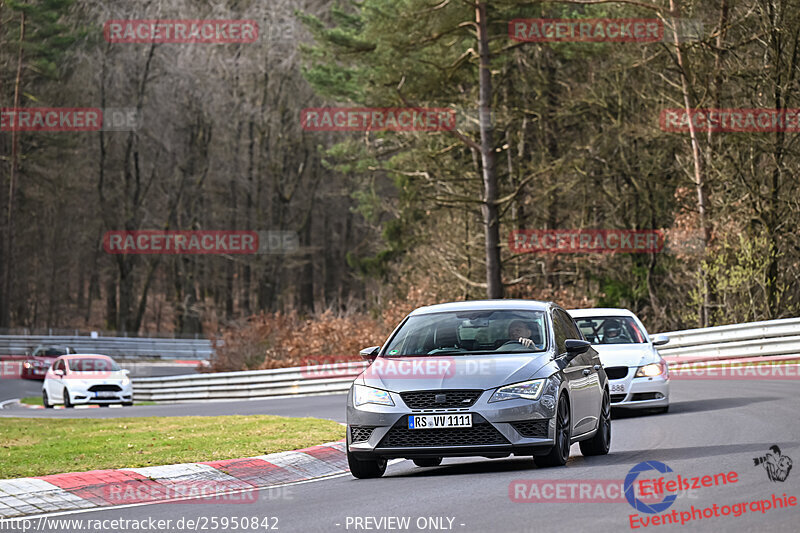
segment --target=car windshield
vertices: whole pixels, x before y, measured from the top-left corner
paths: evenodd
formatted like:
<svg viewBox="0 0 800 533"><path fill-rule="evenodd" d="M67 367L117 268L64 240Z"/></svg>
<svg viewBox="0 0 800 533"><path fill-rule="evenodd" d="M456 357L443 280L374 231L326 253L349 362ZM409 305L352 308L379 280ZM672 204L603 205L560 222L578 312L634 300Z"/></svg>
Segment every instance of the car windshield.
<svg viewBox="0 0 800 533"><path fill-rule="evenodd" d="M68 350L66 348L54 347L49 347L45 348L39 348L34 355L42 357L57 357L68 354Z"/></svg>
<svg viewBox="0 0 800 533"><path fill-rule="evenodd" d="M80 358L78 359L73 359L68 361L68 364L71 371L76 372L110 372L119 371L120 367L112 360L97 358Z"/></svg>
<svg viewBox="0 0 800 533"><path fill-rule="evenodd" d="M645 343L645 336L633 318L629 317L612 317L597 317L577 318L576 323L587 340L593 344L597 345L604 344L634 344Z"/></svg>
<svg viewBox="0 0 800 533"><path fill-rule="evenodd" d="M495 353L541 352L547 349L547 339L544 315L543 311L507 310L482 310L425 314L410 317L393 338L384 353L387 357L437 355L465 355Z"/></svg>

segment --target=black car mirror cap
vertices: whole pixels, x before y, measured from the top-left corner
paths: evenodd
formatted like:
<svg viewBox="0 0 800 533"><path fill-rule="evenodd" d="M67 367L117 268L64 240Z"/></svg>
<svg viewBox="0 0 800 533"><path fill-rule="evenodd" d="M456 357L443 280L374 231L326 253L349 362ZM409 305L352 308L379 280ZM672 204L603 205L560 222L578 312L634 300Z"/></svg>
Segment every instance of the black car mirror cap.
<svg viewBox="0 0 800 533"><path fill-rule="evenodd" d="M568 357L574 357L581 354L586 352L591 347L591 343L587 341L583 340L573 339L567 339L565 342L565 348L566 348Z"/></svg>
<svg viewBox="0 0 800 533"><path fill-rule="evenodd" d="M379 346L375 346L363 349L358 353L365 361L372 362L376 359L381 347Z"/></svg>

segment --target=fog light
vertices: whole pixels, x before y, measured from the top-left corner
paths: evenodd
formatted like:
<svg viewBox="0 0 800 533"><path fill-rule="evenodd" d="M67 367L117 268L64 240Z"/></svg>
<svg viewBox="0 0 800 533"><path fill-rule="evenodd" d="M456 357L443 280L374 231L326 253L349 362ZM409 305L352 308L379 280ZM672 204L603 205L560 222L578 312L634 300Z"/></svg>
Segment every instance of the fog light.
<svg viewBox="0 0 800 533"><path fill-rule="evenodd" d="M656 399L663 399L665 396L661 393L656 393L655 396Z"/></svg>

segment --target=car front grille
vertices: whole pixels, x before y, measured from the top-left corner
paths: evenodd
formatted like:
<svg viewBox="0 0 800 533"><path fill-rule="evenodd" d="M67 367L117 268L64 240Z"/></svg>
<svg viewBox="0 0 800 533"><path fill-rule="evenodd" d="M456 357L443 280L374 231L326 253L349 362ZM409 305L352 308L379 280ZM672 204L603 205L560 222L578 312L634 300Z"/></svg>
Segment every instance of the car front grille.
<svg viewBox="0 0 800 533"><path fill-rule="evenodd" d="M547 438L548 436L549 420L545 419L540 420L529 420L510 423L513 428L524 437L529 438Z"/></svg>
<svg viewBox="0 0 800 533"><path fill-rule="evenodd" d="M609 379L621 379L626 378L630 368L623 366L616 366L614 367L606 367L605 371Z"/></svg>
<svg viewBox="0 0 800 533"><path fill-rule="evenodd" d="M122 390L120 386L114 385L94 385L87 389L91 392L109 391L114 392L118 392Z"/></svg>
<svg viewBox="0 0 800 533"><path fill-rule="evenodd" d="M474 423L472 428L453 428L409 430L407 418L403 417L400 422L390 429L381 441L377 448L443 447L497 445L510 443L494 426L487 422ZM477 417L473 414L473 419Z"/></svg>
<svg viewBox="0 0 800 533"><path fill-rule="evenodd" d="M612 404L615 403L619 403L625 400L626 394L613 394L611 395L610 396L610 401Z"/></svg>
<svg viewBox="0 0 800 533"><path fill-rule="evenodd" d="M458 408L471 407L484 391L480 390L431 390L429 391L413 391L400 393L401 397L407 406L412 409L437 409Z"/></svg>
<svg viewBox="0 0 800 533"><path fill-rule="evenodd" d="M375 427L362 426L350 426L351 436L351 442L363 442L368 441Z"/></svg>

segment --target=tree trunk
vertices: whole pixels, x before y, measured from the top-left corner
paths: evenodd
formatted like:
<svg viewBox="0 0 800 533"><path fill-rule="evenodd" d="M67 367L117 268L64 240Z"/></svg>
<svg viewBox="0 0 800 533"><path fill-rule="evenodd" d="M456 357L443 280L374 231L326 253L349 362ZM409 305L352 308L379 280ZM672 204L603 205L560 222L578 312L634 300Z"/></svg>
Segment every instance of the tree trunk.
<svg viewBox="0 0 800 533"><path fill-rule="evenodd" d="M0 327L10 327L11 287L11 282L13 266L13 239L15 183L18 166L19 131L12 131L10 168L8 194L6 229L7 233L5 241L3 279L3 297L0 303ZM17 110L19 106L23 56L23 45L25 34L25 12L21 12L18 61L14 87L13 108Z"/></svg>
<svg viewBox="0 0 800 533"><path fill-rule="evenodd" d="M692 150L692 155L694 170L694 179L697 197L697 204L699 219L703 232L705 249L709 246L711 235L711 228L706 215L706 198L703 163L701 156L698 136L692 120L687 120L689 128ZM688 76L680 45L679 26L679 19L680 7L679 0L670 0L670 9L672 13L672 20L674 28L673 37L677 61L681 74L681 82L685 111L689 118L694 106L691 99ZM701 271L701 287L703 302L699 310L699 325L706 328L709 324L709 298L708 275L704 267Z"/></svg>
<svg viewBox="0 0 800 533"><path fill-rule="evenodd" d="M487 4L484 0L476 3L476 19L478 30L478 42L480 58L480 68L479 79L480 91L479 114L481 145L481 155L484 192L482 211L485 236L487 295L489 299L503 298L503 291L499 242L499 218L496 200L498 191L493 140L493 129L490 104L492 95L487 10Z"/></svg>

